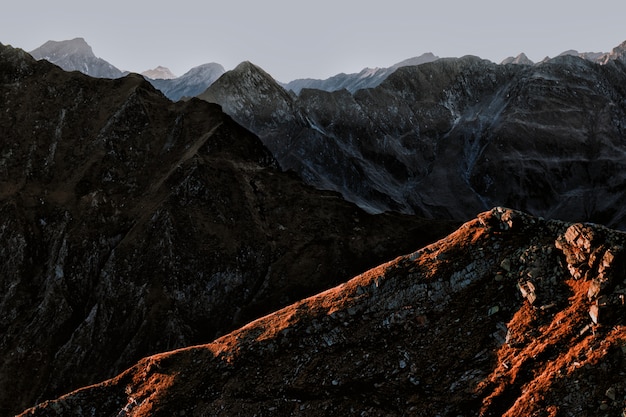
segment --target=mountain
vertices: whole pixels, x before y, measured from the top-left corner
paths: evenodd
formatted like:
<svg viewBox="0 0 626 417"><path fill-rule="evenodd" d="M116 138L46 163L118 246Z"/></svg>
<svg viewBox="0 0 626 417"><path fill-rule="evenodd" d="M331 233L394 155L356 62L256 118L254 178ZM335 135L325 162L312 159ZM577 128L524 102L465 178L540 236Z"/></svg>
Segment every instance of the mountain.
<svg viewBox="0 0 626 417"><path fill-rule="evenodd" d="M509 57L502 61L501 65L513 64L522 65L534 65L534 62L529 59L524 53L522 53L515 57Z"/></svg>
<svg viewBox="0 0 626 417"><path fill-rule="evenodd" d="M305 89L297 96L290 94L268 76L252 65L241 66L224 75L199 97L221 105L224 111L259 136L284 168L295 171L309 184L341 193L348 200L373 213L391 210L434 218L446 218L464 221L493 206L507 206L540 216L575 221L590 221L621 229L626 229L625 160L620 156L625 152L626 100L626 65L617 58L601 65L573 56L561 56L532 66L500 65L470 56L398 68L377 87L350 93L346 90L333 92Z"/></svg>
<svg viewBox="0 0 626 417"><path fill-rule="evenodd" d="M566 50L557 56L576 56L590 61L599 63L603 63L606 53L600 52L585 52L581 53L575 50Z"/></svg>
<svg viewBox="0 0 626 417"><path fill-rule="evenodd" d="M622 63L626 64L626 41L625 41L613 49L610 53L605 54L598 60L605 65L611 61L618 61Z"/></svg>
<svg viewBox="0 0 626 417"><path fill-rule="evenodd" d="M626 235L597 225L548 221L505 208L496 208L478 216L442 240L370 270L345 283L259 319L212 342L147 357L114 378L41 404L25 412L21 416L85 415L180 416L200 415L223 416L245 415L274 416L378 415L393 416L618 416L626 412L625 396L626 330L625 284Z"/></svg>
<svg viewBox="0 0 626 417"><path fill-rule="evenodd" d="M124 73L106 61L95 56L91 48L83 38L76 38L71 40L56 42L58 41L48 41L38 48L30 52L33 57L38 60L44 59L59 66L66 71L79 71L90 76L98 78L117 78L122 77Z"/></svg>
<svg viewBox="0 0 626 417"><path fill-rule="evenodd" d="M170 79L152 79L148 76L148 81L156 88L173 101L177 101L183 98L195 97L204 91L225 72L224 68L219 64L215 63L208 63L193 68L183 75L179 77Z"/></svg>
<svg viewBox="0 0 626 417"><path fill-rule="evenodd" d="M388 68L366 68L356 74L348 74L342 73L324 80L316 79L297 79L282 85L286 90L290 90L297 94L303 89L317 89L327 91L335 91L345 89L353 93L359 89L376 87L386 78L398 68L405 66L419 65L423 63L435 61L439 58L431 53L425 53L423 55L405 60L394 65Z"/></svg>
<svg viewBox="0 0 626 417"><path fill-rule="evenodd" d="M319 191L302 183L293 173L281 171L271 154L258 138L225 115L219 107L196 99L173 103L137 74L111 80L92 78L77 72L66 72L46 61L36 61L24 51L0 45L0 208L0 341L0 415L12 415L49 398L113 377L143 357L157 353L211 341L263 315L331 287L382 262L414 250L449 233L455 225L394 214L371 216L332 192Z"/></svg>
<svg viewBox="0 0 626 417"><path fill-rule="evenodd" d="M142 72L141 75L151 79L172 79L177 78L167 67L157 66L156 68Z"/></svg>
<svg viewBox="0 0 626 417"><path fill-rule="evenodd" d="M79 71L94 78L117 78L127 75L104 60L95 56L91 48L82 37L60 42L50 41L29 53L36 59L44 59L59 66L66 71ZM169 69L160 66L142 73L153 85L174 102L184 97L193 97L203 92L211 84L225 72L224 68L218 63L207 63L193 68L180 77L176 77Z"/></svg>

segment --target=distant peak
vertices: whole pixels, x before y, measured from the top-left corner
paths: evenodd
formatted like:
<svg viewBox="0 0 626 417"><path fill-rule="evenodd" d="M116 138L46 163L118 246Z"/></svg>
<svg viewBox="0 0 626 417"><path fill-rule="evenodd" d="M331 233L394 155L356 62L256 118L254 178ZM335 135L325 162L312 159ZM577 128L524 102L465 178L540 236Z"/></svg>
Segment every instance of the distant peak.
<svg viewBox="0 0 626 417"><path fill-rule="evenodd" d="M509 57L502 61L501 65L513 64L518 65L534 65L534 63L535 62L531 61L523 52L521 53L515 57Z"/></svg>
<svg viewBox="0 0 626 417"><path fill-rule="evenodd" d="M31 54L37 59L48 56L73 55L82 55L88 57L95 57L95 56L91 47L81 36L70 40L58 41L48 41L38 48L32 51Z"/></svg>
<svg viewBox="0 0 626 417"><path fill-rule="evenodd" d="M172 73L170 69L162 66L157 66L156 68L144 71L140 74L152 79L172 79L176 78L176 75Z"/></svg>

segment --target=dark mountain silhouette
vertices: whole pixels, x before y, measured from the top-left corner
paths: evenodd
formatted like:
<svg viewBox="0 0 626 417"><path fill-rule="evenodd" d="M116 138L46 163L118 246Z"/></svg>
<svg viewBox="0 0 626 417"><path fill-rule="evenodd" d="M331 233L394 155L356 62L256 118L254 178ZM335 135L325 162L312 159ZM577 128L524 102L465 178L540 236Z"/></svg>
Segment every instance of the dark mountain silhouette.
<svg viewBox="0 0 626 417"><path fill-rule="evenodd" d="M346 283L257 320L206 345L195 346L145 358L115 378L43 404L22 414L28 416L83 415L89 410L96 415L168 416L177 415L357 416L370 415L403 416L503 416L620 415L626 411L626 340L625 235L599 226L541 220L515 211L497 208L480 215L444 239L413 253L393 260L356 277Z"/></svg>
<svg viewBox="0 0 626 417"><path fill-rule="evenodd" d="M82 37L65 41L49 41L40 47L30 52L33 57L39 60L44 59L58 66L67 71L78 71L95 78L119 78L128 74L118 69L106 61L95 56L92 49ZM180 77L174 77L167 68L159 67L144 74L150 83L165 94L169 98L174 101L195 96L203 92L218 78L226 71L219 63L207 63L193 68Z"/></svg>
<svg viewBox="0 0 626 417"><path fill-rule="evenodd" d="M626 67L616 48L604 66L575 56L561 56L536 65L499 65L470 56L399 68L375 88L359 90L352 94L344 90L333 92L305 89L297 96L290 94L260 69L250 64L240 66L223 76L199 97L218 104L237 121L257 134L276 157L283 168L293 170L315 187L337 191L370 212L392 210L435 218L468 219L492 206L505 205L541 216L576 221L591 221L622 229L626 228L625 193L624 127L626 123Z"/></svg>
<svg viewBox="0 0 626 417"><path fill-rule="evenodd" d="M0 415L11 415L45 400L116 375L146 355L214 340L253 319L332 286L379 263L411 251L451 231L451 223L438 223L400 215L371 216L331 192L319 191L303 184L293 173L283 173L259 139L223 113L219 107L196 99L173 104L138 74L112 80L90 78L78 72L66 72L45 61L36 61L23 51L0 45L1 146L0 163L0 274Z"/></svg>

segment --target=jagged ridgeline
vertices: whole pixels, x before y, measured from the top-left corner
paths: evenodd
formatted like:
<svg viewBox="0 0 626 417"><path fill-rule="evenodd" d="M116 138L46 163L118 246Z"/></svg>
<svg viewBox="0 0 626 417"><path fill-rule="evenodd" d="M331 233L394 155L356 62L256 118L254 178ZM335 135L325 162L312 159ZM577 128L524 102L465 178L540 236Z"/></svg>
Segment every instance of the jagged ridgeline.
<svg viewBox="0 0 626 417"><path fill-rule="evenodd" d="M132 75L112 80L94 79L77 72L68 73L45 61L36 61L23 51L0 45L0 338L0 415L13 415L39 402L114 376L147 355L213 340L256 318L334 285L379 263L411 251L448 233L454 226L395 214L370 216L335 193L319 191L303 184L295 175L282 172L272 156L258 138L232 120L215 105L199 100L172 103L140 76Z"/></svg>
<svg viewBox="0 0 626 417"><path fill-rule="evenodd" d="M294 304L207 344L148 357L115 378L28 410L23 416L83 415L184 416L195 415L230 416L244 415L301 416L515 416L622 415L626 410L626 335L624 298L626 294L626 235L600 226L548 221L502 207L483 213L442 240L363 273L344 284Z"/></svg>
<svg viewBox="0 0 626 417"><path fill-rule="evenodd" d="M173 100L195 95L221 105L235 120L258 135L284 169L290 169L316 188L334 190L373 214L388 210L464 221L493 206L506 205L541 216L576 221L591 221L622 229L626 228L624 189L624 127L626 123L626 71L626 41L608 53L566 51L557 57L533 64L524 54L505 59L501 66L473 56L440 59L431 53L403 61L388 68L367 68L356 74L340 74L325 80L296 80L282 85L256 66L246 61L227 74L219 64L204 64L175 79L149 81ZM83 71L91 75L106 73L112 65L96 57L83 39L79 38L70 41L48 42L32 52L35 57L49 59L64 68Z"/></svg>
<svg viewBox="0 0 626 417"><path fill-rule="evenodd" d="M320 188L335 190L370 212L393 210L436 218L468 219L493 206L504 205L542 216L573 221L591 221L622 229L626 228L625 150L626 124L626 70L623 44L596 62L578 56L566 55L533 65L500 65L475 57L441 59L420 65L397 68L376 87L349 92L345 90L332 92L304 88L298 95L286 91L261 69L249 63L244 63L220 78L198 97L220 104L227 113L259 136L284 168L292 169L308 182Z"/></svg>

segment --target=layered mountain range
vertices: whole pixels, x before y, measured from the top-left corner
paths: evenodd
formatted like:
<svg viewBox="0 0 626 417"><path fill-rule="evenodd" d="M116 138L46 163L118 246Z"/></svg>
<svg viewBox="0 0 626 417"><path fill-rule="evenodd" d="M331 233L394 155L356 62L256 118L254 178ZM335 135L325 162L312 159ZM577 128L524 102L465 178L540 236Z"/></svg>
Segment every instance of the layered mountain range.
<svg viewBox="0 0 626 417"><path fill-rule="evenodd" d="M174 104L138 74L112 80L91 78L78 72L68 72L10 47L0 46L1 145L0 168L0 281L0 415L11 415L42 401L116 375L146 355L210 341L262 315L330 287L380 263L416 249L452 230L453 224L400 215L371 216L331 192L314 190L291 173L284 173L259 139L222 112L219 107L196 99Z"/></svg>
<svg viewBox="0 0 626 417"><path fill-rule="evenodd" d="M625 191L624 128L626 124L626 68L619 51L626 49L624 44L614 50L603 65L571 55L565 55L534 65L499 65L471 56L438 60L420 65L399 68L376 87L351 92L344 90L332 92L304 88L299 95L290 94L261 69L250 63L243 63L217 80L200 98L220 104L226 113L259 136L284 168L296 171L305 181L320 188L334 190L371 212L397 211L435 218L468 219L492 206L504 205L542 216L577 221L592 221L620 228L626 228Z"/></svg>
<svg viewBox="0 0 626 417"><path fill-rule="evenodd" d="M55 64L67 71L79 71L89 76L100 78L117 78L122 77L125 73L103 59L96 56L91 48L83 38L75 38L75 39L64 41L49 41L29 53L36 59L41 60L46 60Z"/></svg>
<svg viewBox="0 0 626 417"><path fill-rule="evenodd" d="M198 98L173 102L141 75L97 79L61 68L0 43L1 142L0 175L0 318L0 413L43 416L336 415L510 416L619 415L626 412L626 273L625 234L587 221L625 228L624 204L625 43L596 63L572 53L531 65L522 58L501 66L476 57L450 58L396 68L366 88L289 91L249 61L223 74Z"/></svg>
<svg viewBox="0 0 626 417"><path fill-rule="evenodd" d="M387 68L365 68L361 72L354 74L348 74L342 73L331 77L327 79L297 79L281 85L286 89L299 95L302 89L315 89L327 91L347 90L353 93L360 89L376 87L386 78L396 70L401 67L408 66L414 66L429 62L432 62L440 58L431 53L427 53L422 55L402 61Z"/></svg>
<svg viewBox="0 0 626 417"><path fill-rule="evenodd" d="M129 72L120 70L101 58L96 57L92 49L82 37L65 41L49 41L29 53L36 59L49 61L67 71L78 71L95 78L119 78L129 74ZM141 72L152 84L169 98L175 101L196 96L204 91L218 78L226 71L219 63L208 63L193 68L178 78L167 68L160 66L152 70Z"/></svg>

